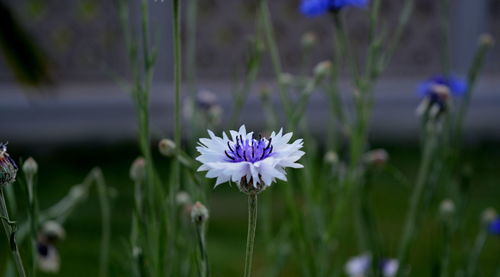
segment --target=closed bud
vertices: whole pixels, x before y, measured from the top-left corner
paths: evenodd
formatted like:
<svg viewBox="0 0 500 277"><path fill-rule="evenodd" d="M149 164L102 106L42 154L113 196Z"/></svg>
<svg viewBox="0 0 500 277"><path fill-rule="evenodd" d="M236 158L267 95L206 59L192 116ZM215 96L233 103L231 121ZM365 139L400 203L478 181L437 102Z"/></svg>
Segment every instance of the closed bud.
<svg viewBox="0 0 500 277"><path fill-rule="evenodd" d="M213 106L217 104L217 96L212 92L208 90L201 90L197 95L196 101L198 106L204 110L208 110Z"/></svg>
<svg viewBox="0 0 500 277"><path fill-rule="evenodd" d="M301 43L304 48L310 48L315 45L317 41L317 37L315 33L311 32L307 32L303 34L301 39Z"/></svg>
<svg viewBox="0 0 500 277"><path fill-rule="evenodd" d="M130 170L130 177L133 181L137 183L141 183L144 182L146 174L145 163L146 163L144 158L140 157L139 156L132 164Z"/></svg>
<svg viewBox="0 0 500 277"><path fill-rule="evenodd" d="M42 236L50 243L55 243L53 242L64 240L66 235L65 231L61 224L56 221L46 221L42 226L40 234Z"/></svg>
<svg viewBox="0 0 500 277"><path fill-rule="evenodd" d="M324 161L327 163L334 164L338 162L339 160L337 153L333 151L329 151L325 154L324 159Z"/></svg>
<svg viewBox="0 0 500 277"><path fill-rule="evenodd" d="M494 41L493 37L489 34L485 33L486 34L482 34L479 39L480 46L491 47L494 45Z"/></svg>
<svg viewBox="0 0 500 277"><path fill-rule="evenodd" d="M272 90L270 86L266 84L266 85L261 86L259 90L258 91L260 96L262 100L267 101L269 98L271 94L271 90Z"/></svg>
<svg viewBox="0 0 500 277"><path fill-rule="evenodd" d="M222 116L223 112L222 108L218 105L214 105L209 109L208 114L210 120L210 124L211 123L215 125L219 124L221 121Z"/></svg>
<svg viewBox="0 0 500 277"><path fill-rule="evenodd" d="M72 187L69 192L69 196L74 199L79 199L83 198L87 196L87 192L83 185L76 185Z"/></svg>
<svg viewBox="0 0 500 277"><path fill-rule="evenodd" d="M33 176L37 174L38 170L38 165L36 161L31 157L24 162L22 169L27 176Z"/></svg>
<svg viewBox="0 0 500 277"><path fill-rule="evenodd" d="M162 139L159 143L159 151L163 156L170 157L174 155L175 153L176 146L175 142L169 139Z"/></svg>
<svg viewBox="0 0 500 277"><path fill-rule="evenodd" d="M388 162L389 158L389 155L385 149L376 149L368 152L364 155L364 159L367 164L371 165L380 166L384 165Z"/></svg>
<svg viewBox="0 0 500 277"><path fill-rule="evenodd" d="M200 202L196 202L193 206L191 210L191 219L193 223L200 224L200 225L205 223L208 220L209 216L209 212L207 208L201 203Z"/></svg>
<svg viewBox="0 0 500 277"><path fill-rule="evenodd" d="M494 221L497 217L497 213L495 209L493 208L487 208L487 209L483 211L481 219L484 224L488 224Z"/></svg>
<svg viewBox="0 0 500 277"><path fill-rule="evenodd" d="M317 78L322 78L328 75L332 67L332 63L329 61L323 61L319 63L318 63L314 69L314 73Z"/></svg>
<svg viewBox="0 0 500 277"><path fill-rule="evenodd" d="M291 85L294 79L293 75L289 73L282 73L279 77L279 82L283 85L287 86Z"/></svg>
<svg viewBox="0 0 500 277"><path fill-rule="evenodd" d="M450 199L446 199L441 202L439 210L442 217L448 217L454 214L455 210L455 206L454 202Z"/></svg>
<svg viewBox="0 0 500 277"><path fill-rule="evenodd" d="M180 206L184 206L192 204L191 203L191 199L190 195L186 192L185 191L181 191L176 194L176 204Z"/></svg>

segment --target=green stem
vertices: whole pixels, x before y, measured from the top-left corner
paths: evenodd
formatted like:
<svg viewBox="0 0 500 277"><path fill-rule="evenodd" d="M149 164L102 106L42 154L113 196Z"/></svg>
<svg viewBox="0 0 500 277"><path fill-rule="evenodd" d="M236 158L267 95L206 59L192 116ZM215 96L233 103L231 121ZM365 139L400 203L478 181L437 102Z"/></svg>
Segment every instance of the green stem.
<svg viewBox="0 0 500 277"><path fill-rule="evenodd" d="M251 277L251 272L253 253L254 242L256 229L257 219L257 194L249 194L248 199L248 227L247 240L246 251L245 262L244 277Z"/></svg>
<svg viewBox="0 0 500 277"><path fill-rule="evenodd" d="M284 111L287 118L290 114L290 108L289 101L286 89L284 85L280 80L283 72L281 60L279 54L278 46L276 41L274 32L271 20L271 17L268 5L267 0L261 0L261 9L265 35L268 45L275 74L278 81L278 87Z"/></svg>
<svg viewBox="0 0 500 277"><path fill-rule="evenodd" d="M204 222L200 224L196 224L196 232L200 254L199 267L199 271L200 277L209 277L210 275L208 258L206 246Z"/></svg>
<svg viewBox="0 0 500 277"><path fill-rule="evenodd" d="M450 0L441 0L441 12L440 10L441 31L443 40L443 44L441 48L441 54L442 60L443 72L447 77L450 73L450 46L449 48L450 43L449 39L450 25Z"/></svg>
<svg viewBox="0 0 500 277"><path fill-rule="evenodd" d="M37 242L38 220L38 213L36 193L36 183L34 182L34 178L33 174L28 175L30 176L26 176L26 183L28 195L29 215L31 242L31 253L32 261L31 276L36 276L36 270L37 248Z"/></svg>
<svg viewBox="0 0 500 277"><path fill-rule="evenodd" d="M417 178L416 184L414 188L410 202L410 207L407 216L399 251L398 260L402 266L400 268L397 273L398 277L403 276L403 267L406 265L409 248L415 234L416 224L419 213L420 202L426 185L428 176L431 169L433 154L438 141L438 134L432 130L431 131L427 142L426 141L422 160ZM435 129L435 126L430 127Z"/></svg>
<svg viewBox="0 0 500 277"><path fill-rule="evenodd" d="M9 224L10 222L7 206L6 206L3 188L0 188L0 214L3 227L8 241L10 245L10 247L18 274L21 277L27 277L22 263L21 255L20 257L18 246L15 239L15 229Z"/></svg>
<svg viewBox="0 0 500 277"><path fill-rule="evenodd" d="M465 277L472 277L476 276L477 266L478 268L479 258L481 253L487 240L488 234L486 226L482 225L480 231L479 231L473 248L468 260L468 264Z"/></svg>
<svg viewBox="0 0 500 277"><path fill-rule="evenodd" d="M181 101L181 80L182 76L181 61L181 5L180 0L172 0L173 6L172 5L173 12L173 30L174 52L174 80L175 102L175 112L174 116L175 120L175 126L174 139L177 153L178 155L181 148ZM170 193L174 195L178 189L180 182L181 175L180 162L176 159L174 162L174 176L175 174L174 182L174 186Z"/></svg>
<svg viewBox="0 0 500 277"><path fill-rule="evenodd" d="M110 246L111 232L111 212L108 194L107 189L102 173L99 169L95 169L95 177L97 189L98 192L101 211L101 241L100 262L100 266L99 275L103 277L108 276L109 244Z"/></svg>

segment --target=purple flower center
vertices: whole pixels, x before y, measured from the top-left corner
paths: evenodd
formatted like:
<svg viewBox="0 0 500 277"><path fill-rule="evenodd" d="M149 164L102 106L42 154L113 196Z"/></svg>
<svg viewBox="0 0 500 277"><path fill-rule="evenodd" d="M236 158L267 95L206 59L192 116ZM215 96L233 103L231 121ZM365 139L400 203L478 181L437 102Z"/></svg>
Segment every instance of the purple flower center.
<svg viewBox="0 0 500 277"><path fill-rule="evenodd" d="M272 141L271 137L268 141L260 137L257 139L244 139L241 135L236 138L236 143L227 142L228 150L225 150L225 153L228 158L228 162L241 162L245 161L254 163L258 161L262 160L270 156L273 151Z"/></svg>

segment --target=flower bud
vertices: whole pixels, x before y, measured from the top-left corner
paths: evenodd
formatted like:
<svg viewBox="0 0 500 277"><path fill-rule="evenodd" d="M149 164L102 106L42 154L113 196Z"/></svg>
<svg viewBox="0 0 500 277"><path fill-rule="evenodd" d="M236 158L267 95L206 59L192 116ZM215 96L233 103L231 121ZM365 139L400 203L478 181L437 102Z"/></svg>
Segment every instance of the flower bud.
<svg viewBox="0 0 500 277"><path fill-rule="evenodd" d="M324 161L327 163L334 164L338 162L339 160L337 153L333 151L329 151L325 154L324 159Z"/></svg>
<svg viewBox="0 0 500 277"><path fill-rule="evenodd" d="M313 32L307 32L303 34L301 38L301 43L304 48L310 48L315 45L317 41L317 37L315 33Z"/></svg>
<svg viewBox="0 0 500 277"><path fill-rule="evenodd" d="M38 242L37 247L37 265L38 269L42 272L54 274L58 273L60 269L60 257L58 252L56 248L51 244L40 242Z"/></svg>
<svg viewBox="0 0 500 277"><path fill-rule="evenodd" d="M364 158L365 162L370 165L381 166L385 164L386 164L389 159L389 155L385 149L375 149L365 153Z"/></svg>
<svg viewBox="0 0 500 277"><path fill-rule="evenodd" d="M484 33L486 34L482 34L479 39L480 46L491 47L494 45L494 38L490 35L492 34Z"/></svg>
<svg viewBox="0 0 500 277"><path fill-rule="evenodd" d="M193 223L200 224L200 225L205 223L208 220L209 216L209 212L207 208L201 203L200 202L196 202L193 206L191 210L191 219Z"/></svg>
<svg viewBox="0 0 500 277"><path fill-rule="evenodd" d="M61 224L56 221L46 221L43 225L41 229L40 235L44 237L48 242L53 243L57 241L60 241L65 239L66 234L64 229L61 225Z"/></svg>
<svg viewBox="0 0 500 277"><path fill-rule="evenodd" d="M18 168L15 162L14 161L7 152L7 143L0 143L0 188L10 184L14 182L16 178Z"/></svg>
<svg viewBox="0 0 500 277"><path fill-rule="evenodd" d="M208 114L210 122L211 123L215 125L219 124L221 121L221 119L223 112L222 108L218 105L214 105L208 110Z"/></svg>
<svg viewBox="0 0 500 277"><path fill-rule="evenodd" d="M268 84L264 84L266 85L262 85L259 89L258 92L260 96L260 98L264 101L268 101L271 94L271 88Z"/></svg>
<svg viewBox="0 0 500 277"><path fill-rule="evenodd" d="M327 60L328 61L323 61L317 64L314 69L314 73L317 78L322 78L328 75L332 67L332 63L331 62Z"/></svg>
<svg viewBox="0 0 500 277"><path fill-rule="evenodd" d="M190 195L186 192L185 191L181 191L176 194L176 204L180 206L183 206L191 204L191 199Z"/></svg>
<svg viewBox="0 0 500 277"><path fill-rule="evenodd" d="M169 139L162 139L159 143L159 151L163 156L170 157L174 155L175 153L176 146L175 142Z"/></svg>
<svg viewBox="0 0 500 277"><path fill-rule="evenodd" d="M454 214L455 210L455 206L454 202L450 199L446 199L441 202L439 210L441 215L441 216L446 217L452 216Z"/></svg>
<svg viewBox="0 0 500 277"><path fill-rule="evenodd" d="M205 110L209 110L212 106L216 105L217 101L217 97L213 92L206 90L201 90L197 95L196 102L199 107Z"/></svg>
<svg viewBox="0 0 500 277"><path fill-rule="evenodd" d="M146 174L145 163L145 159L141 157L138 157L132 164L130 170L130 177L134 182L139 183L144 182Z"/></svg>
<svg viewBox="0 0 500 277"><path fill-rule="evenodd" d="M279 77L279 82L283 85L287 86L291 85L294 79L294 76L292 74L288 73L282 73Z"/></svg>
<svg viewBox="0 0 500 277"><path fill-rule="evenodd" d="M28 176L33 176L37 174L38 170L38 165L36 161L31 157L24 162L22 169L23 168L24 173Z"/></svg>
<svg viewBox="0 0 500 277"><path fill-rule="evenodd" d="M497 213L495 209L491 208L487 208L487 209L483 211L481 218L483 223L488 224L494 221L497 217Z"/></svg>

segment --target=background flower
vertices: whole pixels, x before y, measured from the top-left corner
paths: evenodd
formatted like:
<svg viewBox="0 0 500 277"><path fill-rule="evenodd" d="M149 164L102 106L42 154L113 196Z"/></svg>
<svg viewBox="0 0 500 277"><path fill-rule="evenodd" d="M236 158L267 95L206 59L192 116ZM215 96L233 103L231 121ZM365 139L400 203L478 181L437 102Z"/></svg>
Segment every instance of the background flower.
<svg viewBox="0 0 500 277"><path fill-rule="evenodd" d="M449 89L449 91L452 96L459 97L464 95L467 89L467 85L465 81L456 77L452 76L447 77L441 75L437 75L420 84L418 88L418 94L422 97L428 96L433 93L435 86L444 86Z"/></svg>
<svg viewBox="0 0 500 277"><path fill-rule="evenodd" d="M368 0L304 0L301 5L300 9L303 14L307 16L315 16L320 15L328 11L337 11L347 6L364 7L368 5Z"/></svg>

